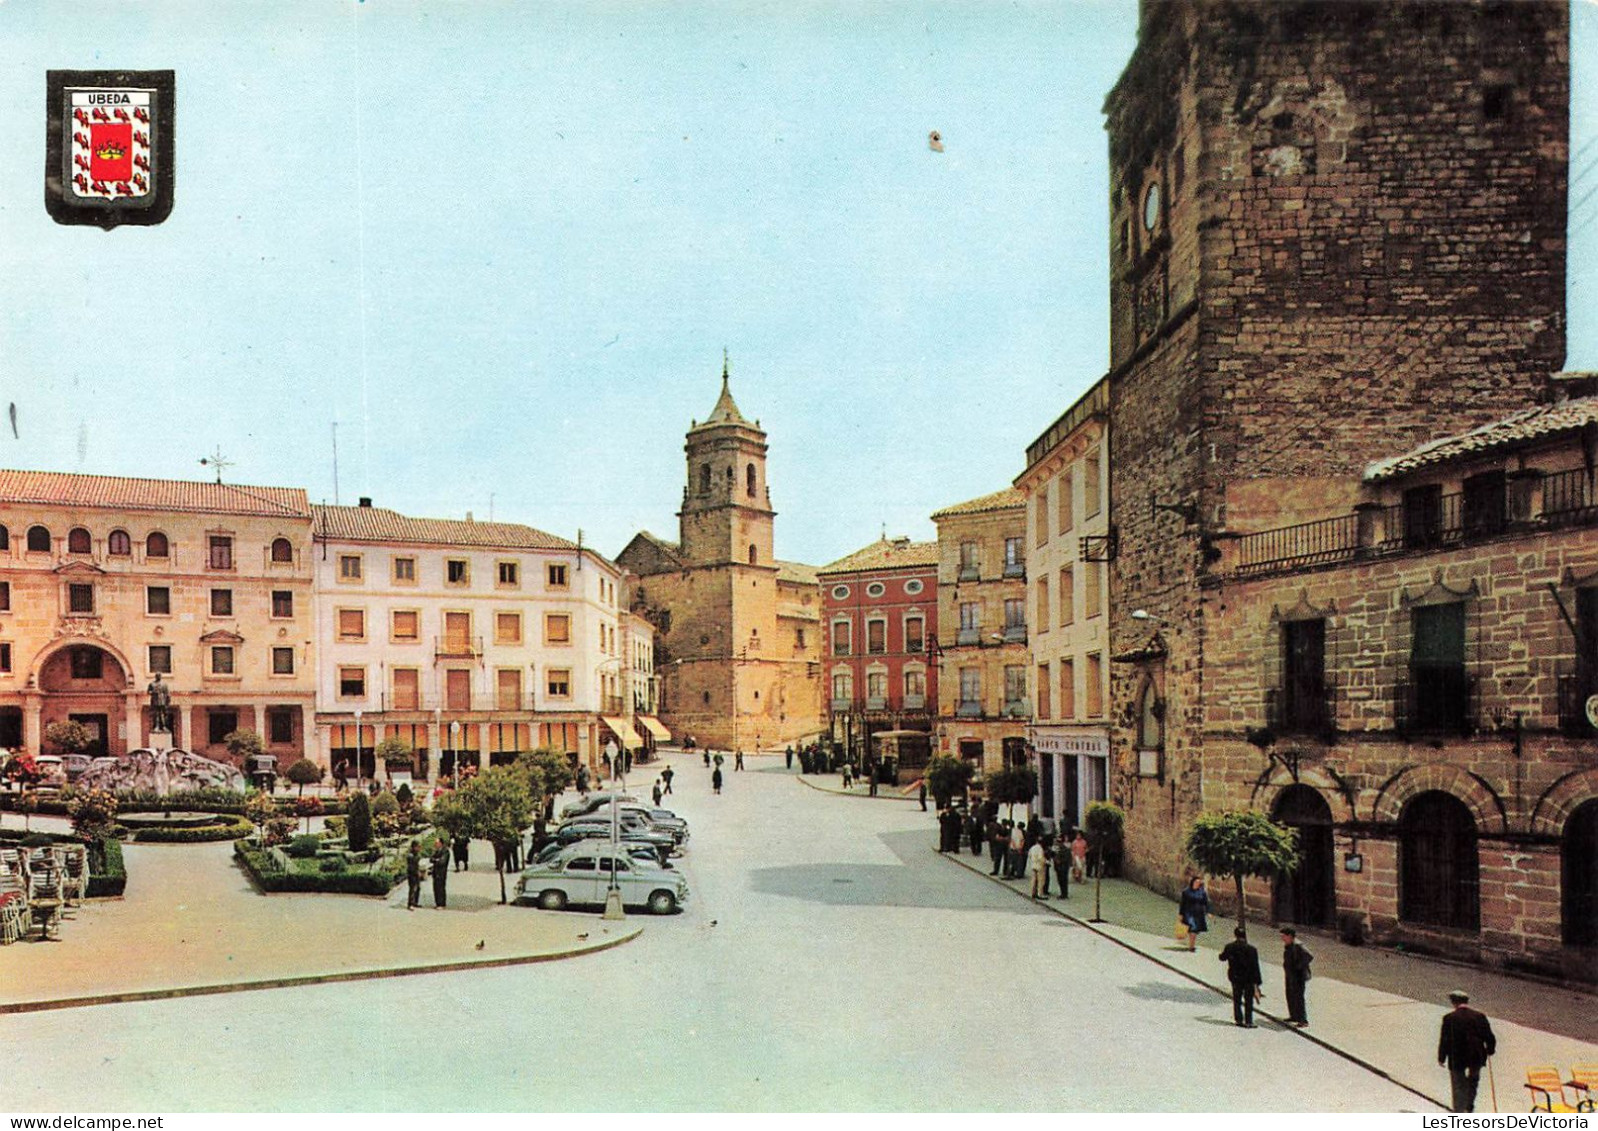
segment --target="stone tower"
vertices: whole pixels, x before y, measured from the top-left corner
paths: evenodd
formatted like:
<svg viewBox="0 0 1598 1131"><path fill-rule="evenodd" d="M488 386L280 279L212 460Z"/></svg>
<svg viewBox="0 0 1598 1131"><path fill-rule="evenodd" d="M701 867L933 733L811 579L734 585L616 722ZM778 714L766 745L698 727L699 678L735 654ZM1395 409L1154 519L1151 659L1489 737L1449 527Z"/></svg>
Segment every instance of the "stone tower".
<svg viewBox="0 0 1598 1131"><path fill-rule="evenodd" d="M821 730L820 651L822 647L819 592L812 567L774 559L774 517L766 481L767 433L743 416L731 395L728 366L724 358L721 392L707 420L692 422L685 439L686 475L676 544L640 532L617 557L617 562L636 576L631 605L656 626L657 668L663 679L663 715L678 738L692 734L701 744L748 749L793 741Z"/></svg>
<svg viewBox="0 0 1598 1131"><path fill-rule="evenodd" d="M684 561L695 566L736 562L770 568L773 564L773 519L766 479L766 433L742 416L730 392L728 367L724 358L721 393L708 419L691 427L686 440L687 475L679 517L680 543Z"/></svg>
<svg viewBox="0 0 1598 1131"><path fill-rule="evenodd" d="M1137 49L1106 103L1110 166L1112 519L1118 535L1112 572L1112 717L1118 735L1111 792L1128 811L1128 865L1158 887L1179 883L1181 835L1225 767L1204 766L1203 732L1220 716L1204 697L1205 621L1224 610L1224 593L1202 585L1220 537L1347 513L1366 461L1495 419L1542 397L1547 375L1563 365L1568 97L1568 13L1565 3L1287 2L1283 0L1143 0ZM1136 698L1153 682L1165 706L1163 750L1139 752L1130 745Z"/></svg>

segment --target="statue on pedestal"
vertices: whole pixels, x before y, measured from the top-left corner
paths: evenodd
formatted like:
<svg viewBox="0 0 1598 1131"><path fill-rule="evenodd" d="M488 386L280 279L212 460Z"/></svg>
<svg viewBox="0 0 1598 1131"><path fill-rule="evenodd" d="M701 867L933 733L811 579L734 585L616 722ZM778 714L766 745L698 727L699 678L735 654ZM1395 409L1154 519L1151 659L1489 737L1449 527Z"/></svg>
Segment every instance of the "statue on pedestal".
<svg viewBox="0 0 1598 1131"><path fill-rule="evenodd" d="M147 688L152 719L151 724L151 731L170 733L172 729L170 689L163 683L161 675L158 671Z"/></svg>

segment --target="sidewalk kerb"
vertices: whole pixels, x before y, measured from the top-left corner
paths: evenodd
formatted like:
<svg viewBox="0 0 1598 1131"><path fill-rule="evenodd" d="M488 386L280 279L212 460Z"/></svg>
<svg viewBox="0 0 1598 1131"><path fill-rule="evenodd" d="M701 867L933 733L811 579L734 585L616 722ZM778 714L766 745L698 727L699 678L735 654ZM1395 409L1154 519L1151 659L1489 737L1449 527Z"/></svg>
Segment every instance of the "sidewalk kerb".
<svg viewBox="0 0 1598 1131"><path fill-rule="evenodd" d="M1014 887L1005 879L984 872L954 853L934 852L941 857L950 858L959 866L992 882L1042 910L1066 919L1121 947L1226 999L1227 993L1196 975L1100 928L1097 923L1052 904L1031 899L1030 895ZM1445 1111L1450 1110L1450 1105L1397 1078L1378 1066L1322 1037L1283 1022L1274 1014L1256 1007L1255 1013L1268 1019L1286 1031L1323 1048Z"/></svg>
<svg viewBox="0 0 1598 1131"><path fill-rule="evenodd" d="M793 777L800 783L813 790L841 797L860 798L870 800L895 800L915 803L919 801L918 797L898 795L881 792L874 796L867 792L862 793L846 792L840 789L834 789L808 781L805 775L797 774Z"/></svg>
<svg viewBox="0 0 1598 1131"><path fill-rule="evenodd" d="M0 1015L18 1014L94 1006L143 1002L413 976L535 964L580 957L605 951L634 940L642 935L644 927L640 924L621 936L579 948L536 954L400 966L319 974L295 975L248 981L120 992L0 1004Z"/></svg>

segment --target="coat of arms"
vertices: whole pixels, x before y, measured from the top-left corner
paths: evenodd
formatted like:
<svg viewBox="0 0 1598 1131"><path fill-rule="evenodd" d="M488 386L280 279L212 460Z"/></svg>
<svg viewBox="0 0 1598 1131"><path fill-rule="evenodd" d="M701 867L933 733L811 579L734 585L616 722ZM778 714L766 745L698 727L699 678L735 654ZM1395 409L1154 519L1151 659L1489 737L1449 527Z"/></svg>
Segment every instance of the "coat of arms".
<svg viewBox="0 0 1598 1131"><path fill-rule="evenodd" d="M66 224L93 224L108 228L121 224L157 224L166 218L172 206L174 72L50 71L48 75L46 202L53 219Z"/></svg>

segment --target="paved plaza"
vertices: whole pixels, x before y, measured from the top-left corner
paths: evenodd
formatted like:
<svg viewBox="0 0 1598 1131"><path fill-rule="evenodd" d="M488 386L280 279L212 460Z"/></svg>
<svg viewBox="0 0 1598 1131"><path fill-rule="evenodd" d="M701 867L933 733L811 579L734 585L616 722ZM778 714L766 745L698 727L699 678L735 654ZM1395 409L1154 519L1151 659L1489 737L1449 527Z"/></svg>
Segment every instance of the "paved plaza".
<svg viewBox="0 0 1598 1131"><path fill-rule="evenodd" d="M21 944L0 950L0 1002L39 996L57 963L84 987L211 980L243 965L232 981L317 968L349 974L453 960L475 936L489 959L596 943L607 928L643 933L624 945L555 962L0 1015L9 1064L0 1084L0 1108L16 1110L761 1110L1436 1111L1448 1085L1433 1056L1440 1013L1433 982L1465 981L1500 1035L1497 1081L1502 1111L1522 1110L1521 1063L1595 1058L1592 997L1418 960L1386 970L1384 983L1360 967L1394 960L1352 955L1328 939L1306 939L1318 955L1308 1035L1267 1022L1254 1031L1234 1028L1213 953L1185 954L1151 928L1160 900L1123 884L1107 888L1106 924L1088 925L1090 889L1044 907L935 850L935 826L913 801L841 796L780 771L780 758L755 758L714 797L698 759L671 756L679 775L669 804L694 824L684 869L694 889L685 913L665 918L631 915L619 929L593 914L496 907L497 882L486 869L461 882L459 908L406 914L402 901L256 895L219 847L131 849L129 898L84 909L57 944ZM267 944L219 958L214 934L173 931L201 919L233 940L260 935ZM1269 968L1266 1008L1280 1004L1280 972ZM1273 934L1260 928L1261 956L1271 959Z"/></svg>

